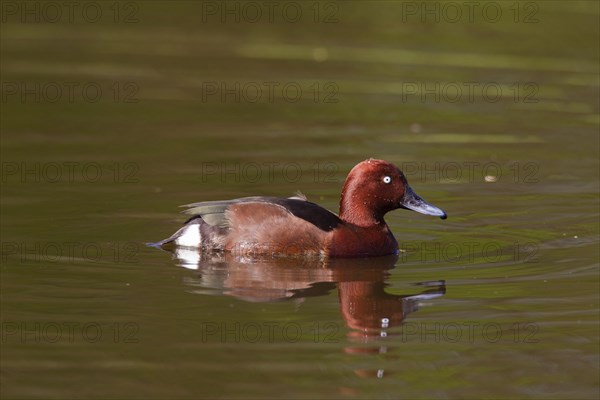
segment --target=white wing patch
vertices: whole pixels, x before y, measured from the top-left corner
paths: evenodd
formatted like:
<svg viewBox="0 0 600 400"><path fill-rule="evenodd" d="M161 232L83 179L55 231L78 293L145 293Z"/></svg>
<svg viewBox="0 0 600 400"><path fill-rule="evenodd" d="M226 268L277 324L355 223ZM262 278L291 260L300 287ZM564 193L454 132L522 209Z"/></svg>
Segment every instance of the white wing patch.
<svg viewBox="0 0 600 400"><path fill-rule="evenodd" d="M200 224L190 224L181 228L174 243L178 246L190 247L199 248L201 245Z"/></svg>

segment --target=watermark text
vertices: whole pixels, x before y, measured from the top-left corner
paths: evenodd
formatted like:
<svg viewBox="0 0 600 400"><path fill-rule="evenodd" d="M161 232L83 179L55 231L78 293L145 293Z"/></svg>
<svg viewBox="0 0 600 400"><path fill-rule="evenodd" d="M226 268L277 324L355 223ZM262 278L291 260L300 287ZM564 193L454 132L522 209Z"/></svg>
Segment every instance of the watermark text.
<svg viewBox="0 0 600 400"><path fill-rule="evenodd" d="M539 84L532 82L517 82L510 84L503 84L496 82L418 82L401 82L401 96L402 102L417 101L423 103L429 102L440 103L474 103L479 102L492 103L496 103L504 99L517 103L538 103Z"/></svg>
<svg viewBox="0 0 600 400"><path fill-rule="evenodd" d="M71 241L73 242L31 241L2 241L0 245L0 256L3 263L9 260L18 260L19 263L27 264L34 263L64 263L90 262L94 263L101 262L128 263L138 263L139 244L136 242L110 242L104 243Z"/></svg>
<svg viewBox="0 0 600 400"><path fill-rule="evenodd" d="M339 102L339 86L334 82L309 82L311 83L266 81L258 82L242 82L208 81L201 84L201 96L200 100L204 103L212 102L221 103L274 103L278 100L288 103L296 103L304 100L316 103L323 103L327 104Z"/></svg>
<svg viewBox="0 0 600 400"><path fill-rule="evenodd" d="M292 23L309 22L317 24L330 24L339 22L339 3L323 1L201 1L201 23L216 22L224 24L229 23Z"/></svg>
<svg viewBox="0 0 600 400"><path fill-rule="evenodd" d="M480 263L519 262L533 263L539 261L539 245L534 242L527 242L521 243L517 242L507 245L492 241L437 242L431 241L403 241L399 243L400 250L400 260L412 262L438 262L467 264Z"/></svg>
<svg viewBox="0 0 600 400"><path fill-rule="evenodd" d="M77 322L52 322L30 321L3 321L0 325L0 335L2 344L10 343L29 344L74 343L78 342L95 343L101 342L124 343L138 343L139 324L132 322L122 322L109 323L89 322L85 323Z"/></svg>
<svg viewBox="0 0 600 400"><path fill-rule="evenodd" d="M294 343L302 341L311 341L315 343L336 343L339 341L338 334L340 328L338 324L332 322L320 323L315 322L307 326L294 322L288 322L284 323L276 322L203 322L201 326L202 329L200 339L203 342L214 341L234 343L254 343L259 342L273 343L277 341L282 341L288 343Z"/></svg>
<svg viewBox="0 0 600 400"><path fill-rule="evenodd" d="M317 183L339 183L343 182L342 170L336 162L318 162L306 165L296 162L274 162L254 162L238 163L216 162L204 162L200 164L199 169L200 179L203 183L215 181L222 183L234 183L283 182L294 183L307 180ZM433 182L438 183L469 183L486 182L490 183L505 182L524 184L534 184L540 182L539 173L540 167L539 163L528 161L517 161L509 163L467 161L461 162L452 162L431 163L417 162L403 162L398 165L408 180L423 183Z"/></svg>
<svg viewBox="0 0 600 400"><path fill-rule="evenodd" d="M107 83L103 83L91 81L80 82L76 81L29 82L23 81L7 81L1 83L1 102L6 103L10 101L26 104L53 103L66 103L70 104L79 103L97 103L104 100L116 103L139 103L139 98L137 97L139 90L139 85L135 82L128 81L124 82L115 81Z"/></svg>
<svg viewBox="0 0 600 400"><path fill-rule="evenodd" d="M528 24L539 23L538 13L540 9L539 3L534 1L487 1L483 2L477 1L401 1L401 20L404 24L408 22L431 23L489 23L508 22Z"/></svg>
<svg viewBox="0 0 600 400"><path fill-rule="evenodd" d="M438 343L444 342L449 343L457 343L461 342L472 343L480 342L489 343L494 343L510 341L516 343L538 343L539 326L535 323L514 323L509 326L508 329L497 323L483 323L471 321L461 323L415 322L407 322L402 324L402 329L400 333L401 341L405 342Z"/></svg>
<svg viewBox="0 0 600 400"><path fill-rule="evenodd" d="M52 184L63 183L73 184L82 182L87 183L105 182L122 183L139 183L139 164L131 162L103 164L95 162L64 161L66 162L4 162L0 163L0 182L4 184L9 182L25 184L30 183L48 183Z"/></svg>
<svg viewBox="0 0 600 400"><path fill-rule="evenodd" d="M140 22L139 15L140 8L138 2L126 1L76 1L69 0L65 1L4 1L0 3L0 19L2 23L18 23L22 24L37 23L60 23L64 24L87 23L91 24L102 23L129 24Z"/></svg>

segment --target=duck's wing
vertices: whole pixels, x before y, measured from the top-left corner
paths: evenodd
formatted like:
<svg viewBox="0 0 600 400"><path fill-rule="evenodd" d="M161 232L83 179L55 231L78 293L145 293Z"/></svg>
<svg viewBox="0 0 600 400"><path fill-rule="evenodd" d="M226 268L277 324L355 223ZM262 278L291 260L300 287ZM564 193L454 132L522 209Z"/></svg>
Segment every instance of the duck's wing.
<svg viewBox="0 0 600 400"><path fill-rule="evenodd" d="M229 226L228 222L225 216L225 213L232 205L248 201L251 202L258 198L250 197L237 199L220 201L210 201L193 203L180 206L188 208L182 212L191 216L185 224L198 217L201 217L204 221L210 225L225 228Z"/></svg>
<svg viewBox="0 0 600 400"><path fill-rule="evenodd" d="M195 203L182 206L188 208L182 212L191 216L188 222L200 216L207 224L224 228L229 228L229 220L227 211L234 205L243 205L251 208L253 203L263 205L271 205L279 210L283 208L289 213L314 225L324 231L331 231L342 222L338 216L326 209L314 203L307 201L305 196L298 192L295 196L288 198L266 197L260 197L260 196L221 201L211 201Z"/></svg>

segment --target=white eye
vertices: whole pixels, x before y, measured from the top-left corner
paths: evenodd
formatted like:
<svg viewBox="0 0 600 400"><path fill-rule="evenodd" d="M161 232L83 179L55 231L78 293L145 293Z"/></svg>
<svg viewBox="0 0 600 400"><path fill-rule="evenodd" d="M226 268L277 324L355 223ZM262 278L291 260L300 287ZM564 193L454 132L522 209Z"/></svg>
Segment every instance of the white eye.
<svg viewBox="0 0 600 400"><path fill-rule="evenodd" d="M387 184L391 183L392 179L390 176L386 176L383 178L383 182Z"/></svg>

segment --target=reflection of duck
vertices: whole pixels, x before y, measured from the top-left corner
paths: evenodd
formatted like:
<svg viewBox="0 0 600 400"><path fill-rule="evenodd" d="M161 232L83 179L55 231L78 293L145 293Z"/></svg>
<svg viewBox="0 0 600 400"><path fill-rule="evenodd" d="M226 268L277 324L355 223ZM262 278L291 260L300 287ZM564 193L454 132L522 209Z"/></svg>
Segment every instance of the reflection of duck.
<svg viewBox="0 0 600 400"><path fill-rule="evenodd" d="M420 283L431 287L421 293L409 295L393 295L385 292L385 281L389 275L388 271L394 267L398 257L392 256L358 259L257 258L240 257L228 252L207 254L186 249L175 249L174 254L181 266L199 271L197 277L188 279L186 283L197 288L194 292L203 293L214 293L215 289L221 293L236 297L248 301L276 301L326 295L337 285L338 289L341 312L349 328L356 330L355 335L367 337L379 336L381 331L398 326L409 313L416 310L419 301L441 296L445 293L444 281L429 283Z"/></svg>
<svg viewBox="0 0 600 400"><path fill-rule="evenodd" d="M383 282L388 276L387 270L393 268L398 256L388 256L369 259L325 259L303 258L252 258L239 256L229 253L202 253L187 249L176 248L173 253L180 266L199 271L197 277L187 279L187 283L198 288L195 292L202 293L215 293L215 289L221 293L233 296L248 301L276 301L326 295L340 282Z"/></svg>
<svg viewBox="0 0 600 400"><path fill-rule="evenodd" d="M386 293L384 289L385 285L384 281L360 281L358 282L339 282L338 286L341 311L346 322L349 327L356 330L351 336L356 338L361 336L365 338L384 335L387 329L399 326L406 316L410 313L417 310L420 301L441 296L445 293L445 281L423 282L418 284L432 287L418 294L406 295L395 295Z"/></svg>
<svg viewBox="0 0 600 400"><path fill-rule="evenodd" d="M399 208L409 209L424 214L446 218L445 212L427 203L412 191L403 173L394 165L382 160L369 159L358 164L350 171L342 190L339 216L299 195L291 198L253 197L223 201L212 201L189 204L186 212L192 216L182 228L170 237L153 245L166 248L174 246L202 249L206 251L225 251L237 254L252 254L286 256L300 255L322 257L357 257L391 255L398 252L398 244L384 219L386 213Z"/></svg>
<svg viewBox="0 0 600 400"><path fill-rule="evenodd" d="M444 280L418 283L429 288L417 294L407 295L393 295L385 292L385 282L399 257L391 256L357 259L256 258L244 257L227 252L215 253L203 253L189 249L174 248L174 255L179 265L197 271L197 276L186 280L187 285L195 287L194 292L211 294L220 293L253 302L270 302L326 295L337 286L338 290L341 313L350 330L347 335L351 343L343 351L349 354L376 354L385 353L389 350L385 343L377 343L377 338L386 337L388 329L399 326L408 314L417 310L419 301L442 296L445 292ZM390 372L382 369L375 370L355 369L356 375L362 377L382 377Z"/></svg>
<svg viewBox="0 0 600 400"><path fill-rule="evenodd" d="M421 282L417 284L428 288L420 293L408 295L397 295L386 293L384 289L386 284L382 281L360 281L338 282L338 288L341 311L347 326L353 329L346 334L351 344L344 348L344 352L348 354L381 354L388 353L391 349L387 347L387 342L377 340L388 337L388 329L400 326L407 315L418 309L419 302L425 300L443 296L446 290L444 280L430 282ZM355 374L362 378L373 377L382 378L391 372L380 369L374 370L362 369L355 369Z"/></svg>

